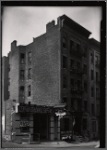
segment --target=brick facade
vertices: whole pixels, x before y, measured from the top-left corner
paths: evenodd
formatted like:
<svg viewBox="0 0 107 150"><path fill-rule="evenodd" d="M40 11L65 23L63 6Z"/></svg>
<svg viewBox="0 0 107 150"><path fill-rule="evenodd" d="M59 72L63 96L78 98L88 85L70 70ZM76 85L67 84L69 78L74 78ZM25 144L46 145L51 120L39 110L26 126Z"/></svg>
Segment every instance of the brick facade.
<svg viewBox="0 0 107 150"><path fill-rule="evenodd" d="M47 135L48 140L60 139L60 134L59 130L61 125L61 132L64 128L64 125L68 131L74 130L76 134L81 134L85 135L88 131L91 138L98 137L98 114L97 115L99 104L96 92L94 97L91 96L92 92L91 88L93 84L93 91L100 87L96 82L96 70L99 75L99 67L95 68L95 59L97 54L100 58L100 52L99 43L93 39L89 40L89 36L91 33L87 30L66 16L64 15L57 19L57 25L54 20L46 25L46 33L36 38L33 38L33 42L25 46L17 46L17 41L13 41L11 45L11 51L9 54L9 61L10 69L9 76L10 82L9 89L10 95L9 99L13 107L14 103L21 103L46 106L66 105L67 112L71 113L71 115L66 115L64 119L61 124L56 116L52 114L48 117L49 126L47 130ZM13 115L13 131L19 134L21 130L20 129L21 114L17 113ZM30 130L32 141L34 138L34 120L35 116L31 114L30 119ZM93 55L94 64L90 63L91 52ZM93 72L94 80L91 79L91 71L93 68ZM75 118L75 126L73 129L73 118ZM93 122L93 116L96 123L96 127L91 126L95 126ZM92 115L92 108L95 112L95 116ZM94 132L92 128L97 128ZM66 121L69 123L66 127ZM93 102L95 105L91 106ZM95 106L95 108L91 107ZM72 116L72 112L74 113Z"/></svg>

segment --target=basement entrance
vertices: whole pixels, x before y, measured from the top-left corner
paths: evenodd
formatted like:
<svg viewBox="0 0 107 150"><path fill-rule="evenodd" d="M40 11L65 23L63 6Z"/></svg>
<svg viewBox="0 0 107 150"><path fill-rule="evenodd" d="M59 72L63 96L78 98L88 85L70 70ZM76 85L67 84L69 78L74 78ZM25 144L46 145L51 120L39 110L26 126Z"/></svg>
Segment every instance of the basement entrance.
<svg viewBox="0 0 107 150"><path fill-rule="evenodd" d="M49 118L48 114L45 114L41 113L43 114L38 113L33 115L35 116L32 118L34 118L33 125L34 129L33 127L33 132L34 136L33 134L33 140L36 141L39 139L40 140L45 141L49 139L49 130L48 132L49 128Z"/></svg>

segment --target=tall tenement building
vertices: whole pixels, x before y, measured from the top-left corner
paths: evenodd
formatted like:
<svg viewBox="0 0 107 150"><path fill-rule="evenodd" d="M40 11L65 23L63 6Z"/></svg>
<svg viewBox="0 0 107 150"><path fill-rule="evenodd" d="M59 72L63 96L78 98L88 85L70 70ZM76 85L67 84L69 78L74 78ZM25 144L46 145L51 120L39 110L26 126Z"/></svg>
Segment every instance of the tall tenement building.
<svg viewBox="0 0 107 150"><path fill-rule="evenodd" d="M13 41L11 44L11 50L8 55L9 67L9 71L5 73L8 74L8 87L9 97L6 103L6 109L5 124L6 122L5 134L12 135L14 132L14 140L19 141L23 138L23 133L30 133L31 137L31 141L36 141L38 136L42 140L59 140L61 136L65 134L82 135L87 136L91 139L99 137L99 124L100 90L100 84L99 86L100 78L100 43L94 39L88 39L91 33L86 29L65 15L57 18L57 24L55 24L55 21L49 22L46 26L46 33L38 37L33 38L33 42L25 46L21 45L17 47L17 41ZM63 118L59 119L55 112L60 113L66 112L66 114Z"/></svg>

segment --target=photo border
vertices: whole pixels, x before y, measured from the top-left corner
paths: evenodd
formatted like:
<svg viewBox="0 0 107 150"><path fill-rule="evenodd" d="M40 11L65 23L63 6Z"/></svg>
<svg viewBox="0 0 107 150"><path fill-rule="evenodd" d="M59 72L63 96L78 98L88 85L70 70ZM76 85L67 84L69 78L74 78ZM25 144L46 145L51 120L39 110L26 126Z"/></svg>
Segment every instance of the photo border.
<svg viewBox="0 0 107 150"><path fill-rule="evenodd" d="M101 49L100 53L101 57L100 72L101 72L100 77L100 86L101 90L100 92L101 96L100 101L100 149L103 148L103 149L107 147L107 141L106 134L107 136L106 126L107 122L106 115L107 112L106 111L107 104L106 103L106 68L106 1L59 1L44 1L46 0L40 1L5 1L2 0L1 3L0 7L1 9L1 14L0 16L2 21L2 11L3 11L2 7L5 6L44 6L42 7L49 6L56 6L54 7L61 6L69 6L67 7L74 6L101 6L102 8L102 16L101 31ZM1 98L2 98L2 78L2 61L0 61L1 71L0 78L1 88L0 92ZM2 59L2 25L0 31L1 35L1 39L0 44L1 48L0 55ZM0 143L1 149L5 149L2 146L2 134L0 134L1 136L0 137L1 138ZM1 112L2 112L2 101L1 99L1 103L0 108ZM0 133L2 132L2 125L1 123ZM29 149L36 149L36 147L34 148L26 148ZM1 117L0 118L0 122L2 121ZM9 149L14 149L12 148L8 147L10 148ZM13 148L16 149L20 149L18 148ZM1 113L0 115L0 116L3 114ZM81 149L81 146L80 148L77 149ZM25 148L24 148L22 149L27 149ZM89 148L88 148L86 149L91 149ZM9 148L5 148L7 149ZM41 147L40 149L42 149Z"/></svg>

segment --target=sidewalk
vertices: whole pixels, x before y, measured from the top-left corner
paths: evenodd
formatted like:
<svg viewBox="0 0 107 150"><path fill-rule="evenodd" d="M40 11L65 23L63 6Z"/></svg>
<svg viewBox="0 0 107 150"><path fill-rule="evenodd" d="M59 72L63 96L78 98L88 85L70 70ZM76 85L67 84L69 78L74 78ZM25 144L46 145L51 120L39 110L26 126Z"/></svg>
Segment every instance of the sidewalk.
<svg viewBox="0 0 107 150"><path fill-rule="evenodd" d="M97 147L99 143L99 141L85 142L83 142L79 143L81 142L77 143L68 143L64 141L57 141L59 142L55 141L57 142L53 141L55 142L46 142L36 143L30 144L26 143L22 144L7 142L4 142L2 146L3 147L10 148L8 147L12 148L16 148L14 147L19 148L19 147L23 148L27 148L25 147L30 148L35 148L33 147L38 148L53 148L51 147L55 148L56 146L56 148L61 147L59 148L64 147L70 147L77 146L75 147L79 146L83 147L84 146L90 146Z"/></svg>
<svg viewBox="0 0 107 150"><path fill-rule="evenodd" d="M64 141L61 141L57 142L43 142L39 144L35 144L35 147L66 147L79 146L95 146L99 144L98 140L97 142L95 141L89 142L85 142L79 143L81 142L75 143L77 142L73 143L68 143ZM32 145L32 144L31 143L31 145ZM33 143L33 145L34 145L34 144Z"/></svg>

